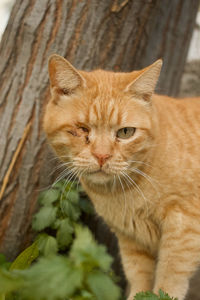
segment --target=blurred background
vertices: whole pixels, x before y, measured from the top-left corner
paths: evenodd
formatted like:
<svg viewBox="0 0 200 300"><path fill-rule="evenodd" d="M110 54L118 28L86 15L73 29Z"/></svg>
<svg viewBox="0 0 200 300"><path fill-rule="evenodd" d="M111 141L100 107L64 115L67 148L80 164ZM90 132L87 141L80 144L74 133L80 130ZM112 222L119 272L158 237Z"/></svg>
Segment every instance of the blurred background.
<svg viewBox="0 0 200 300"><path fill-rule="evenodd" d="M0 40L7 24L8 20L12 7L14 3L14 0L1 0L0 3Z"/></svg>

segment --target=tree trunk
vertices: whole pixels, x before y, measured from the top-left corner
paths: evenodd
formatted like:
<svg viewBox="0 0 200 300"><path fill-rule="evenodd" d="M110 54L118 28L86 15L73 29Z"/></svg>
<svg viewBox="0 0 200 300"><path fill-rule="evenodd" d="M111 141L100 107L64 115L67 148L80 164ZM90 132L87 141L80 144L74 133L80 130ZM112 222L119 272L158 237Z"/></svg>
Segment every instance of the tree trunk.
<svg viewBox="0 0 200 300"><path fill-rule="evenodd" d="M42 117L44 108L49 96L47 68L47 59L50 54L57 53L66 57L77 67L83 69L93 69L98 67L116 70L128 71L148 65L158 58L163 57L164 61L164 66L160 82L160 89L166 93L175 94L178 89L199 2L198 0L176 0L172 1L162 0L112 0L42 0L17 0L12 11L11 16L0 46L0 56L1 60L0 69L0 150L0 248L9 258L13 258L30 238L30 227L31 219L36 207L36 202L39 190L52 182L51 170L53 166L42 129Z"/></svg>

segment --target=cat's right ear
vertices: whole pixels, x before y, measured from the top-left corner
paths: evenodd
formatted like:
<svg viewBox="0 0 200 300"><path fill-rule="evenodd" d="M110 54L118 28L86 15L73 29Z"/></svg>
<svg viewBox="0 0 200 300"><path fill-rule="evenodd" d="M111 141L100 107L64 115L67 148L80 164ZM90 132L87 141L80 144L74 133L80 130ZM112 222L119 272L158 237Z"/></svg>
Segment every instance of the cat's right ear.
<svg viewBox="0 0 200 300"><path fill-rule="evenodd" d="M52 88L54 88L55 87L57 92L65 95L69 95L73 94L76 90L86 85L85 80L77 70L64 58L56 54L54 54L50 56L48 66L50 82Z"/></svg>
<svg viewBox="0 0 200 300"><path fill-rule="evenodd" d="M127 86L126 91L128 91L133 95L145 101L146 102L150 102L152 94L153 94L159 77L162 65L162 61L163 60L159 59L151 65L140 71L138 76Z"/></svg>

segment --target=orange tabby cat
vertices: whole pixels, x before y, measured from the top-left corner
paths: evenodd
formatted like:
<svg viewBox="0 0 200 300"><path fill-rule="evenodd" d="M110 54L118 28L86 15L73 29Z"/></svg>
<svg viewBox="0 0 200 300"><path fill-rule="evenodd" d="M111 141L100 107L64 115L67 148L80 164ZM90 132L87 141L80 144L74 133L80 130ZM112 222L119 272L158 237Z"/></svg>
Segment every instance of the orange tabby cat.
<svg viewBox="0 0 200 300"><path fill-rule="evenodd" d="M163 61L159 60L152 65L142 70L129 73L117 73L99 70L90 72L78 71L68 62L63 58L57 55L52 55L49 61L49 71L52 97L47 107L44 120L44 128L51 144L59 157L66 163L67 169L66 173L70 176L78 176L83 186L93 203L97 212L117 235L124 269L130 285L130 293L128 299L132 299L135 294L140 291L152 290L157 293L160 288L180 300L185 297L188 287L188 281L200 262L200 99L176 99L153 94Z"/></svg>

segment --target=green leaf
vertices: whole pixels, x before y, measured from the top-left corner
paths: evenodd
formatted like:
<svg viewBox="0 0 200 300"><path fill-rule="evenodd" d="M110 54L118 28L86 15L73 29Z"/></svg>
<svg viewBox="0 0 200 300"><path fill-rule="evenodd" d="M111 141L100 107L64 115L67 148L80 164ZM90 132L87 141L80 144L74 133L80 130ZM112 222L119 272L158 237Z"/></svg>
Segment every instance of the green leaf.
<svg viewBox="0 0 200 300"><path fill-rule="evenodd" d="M82 292L81 290L81 295L82 299L94 299L94 296L89 292L85 290L83 290Z"/></svg>
<svg viewBox="0 0 200 300"><path fill-rule="evenodd" d="M27 248L21 253L19 255L11 265L10 268L10 270L19 269L24 269L28 268L33 261L38 257L39 253L38 246L36 242L35 241L32 245Z"/></svg>
<svg viewBox="0 0 200 300"><path fill-rule="evenodd" d="M83 211L87 214L92 215L94 214L94 209L89 199L85 198L80 198L80 202L78 203L80 203L80 207L82 211Z"/></svg>
<svg viewBox="0 0 200 300"><path fill-rule="evenodd" d="M134 298L134 300L179 300L176 298L172 298L166 293L161 290L159 290L159 294L157 295L150 291L137 293Z"/></svg>
<svg viewBox="0 0 200 300"><path fill-rule="evenodd" d="M81 290L79 295L78 295L74 297L73 296L73 300L95 300L95 298L93 294L92 293L85 290Z"/></svg>
<svg viewBox="0 0 200 300"><path fill-rule="evenodd" d="M77 185L77 189L79 193L79 194L83 194L86 195L86 194L81 184L79 184Z"/></svg>
<svg viewBox="0 0 200 300"><path fill-rule="evenodd" d="M159 297L155 294L149 291L145 292L141 292L136 294L134 298L134 300L159 300Z"/></svg>
<svg viewBox="0 0 200 300"><path fill-rule="evenodd" d="M6 259L5 255L1 253L0 254L0 266L7 262Z"/></svg>
<svg viewBox="0 0 200 300"><path fill-rule="evenodd" d="M77 205L78 205L79 201L79 194L77 190L74 190L72 188L68 194L68 197L69 201Z"/></svg>
<svg viewBox="0 0 200 300"><path fill-rule="evenodd" d="M11 263L7 261L5 255L0 253L0 267L3 268L7 269L8 270L11 264Z"/></svg>
<svg viewBox="0 0 200 300"><path fill-rule="evenodd" d="M41 208L40 208L39 212L34 216L32 225L33 227L36 231L40 231L50 226L55 222L56 218L57 208L52 206L45 206Z"/></svg>
<svg viewBox="0 0 200 300"><path fill-rule="evenodd" d="M119 287L116 286L110 278L109 276L99 271L93 271L93 272L89 274L87 279L87 283L89 287L94 294L96 296L97 300L118 300L120 296L120 291Z"/></svg>
<svg viewBox="0 0 200 300"><path fill-rule="evenodd" d="M172 298L166 293L160 289L159 292L159 294L160 298L158 299L163 300L173 300L171 299L175 300L179 300L176 298Z"/></svg>
<svg viewBox="0 0 200 300"><path fill-rule="evenodd" d="M23 294L27 299L36 300L50 300L65 299L71 296L75 293L76 289L80 288L82 283L83 277L82 271L75 268L66 257L58 256L50 256L52 257L41 258L37 264L33 265L30 269L25 272L24 276L26 284L23 288Z"/></svg>
<svg viewBox="0 0 200 300"><path fill-rule="evenodd" d="M61 180L59 181L55 184L53 184L53 188L56 189L57 189L61 192L63 192L63 189L65 185L65 180Z"/></svg>
<svg viewBox="0 0 200 300"><path fill-rule="evenodd" d="M5 294L9 292L17 290L18 288L22 286L23 282L22 278L16 274L11 274L13 273L6 271L8 270L2 269L0 267L0 294L2 297L4 293Z"/></svg>
<svg viewBox="0 0 200 300"><path fill-rule="evenodd" d="M81 213L80 209L78 205L75 205L68 200L63 198L62 198L60 203L61 211L68 217L73 221L77 221L79 218Z"/></svg>
<svg viewBox="0 0 200 300"><path fill-rule="evenodd" d="M73 258L77 265L83 265L89 270L97 267L104 271L108 271L110 268L112 261L113 260L111 256L107 254L106 249L104 246L100 245L97 244L94 240L91 233L88 229L89 228L83 228L77 225L76 230L76 238L71 248L70 256Z"/></svg>
<svg viewBox="0 0 200 300"><path fill-rule="evenodd" d="M62 182L62 189L61 187L62 194L66 195L65 196L69 194L67 193L71 190L74 190L76 186L76 183L74 182L69 181L66 185L66 183L64 179Z"/></svg>
<svg viewBox="0 0 200 300"><path fill-rule="evenodd" d="M58 218L60 217L58 215L55 221L51 226L51 228L57 230L59 227L61 223L62 219Z"/></svg>
<svg viewBox="0 0 200 300"><path fill-rule="evenodd" d="M72 235L74 231L74 229L69 219L64 219L60 221L59 226L56 237L58 242L59 248L63 250L64 249L72 242Z"/></svg>
<svg viewBox="0 0 200 300"><path fill-rule="evenodd" d="M58 250L57 240L54 237L44 233L39 235L36 241L39 251L45 256L50 256L48 255L56 254Z"/></svg>
<svg viewBox="0 0 200 300"><path fill-rule="evenodd" d="M40 204L45 206L50 205L59 199L60 195L60 191L57 189L53 188L48 190L40 194L39 198L39 202Z"/></svg>

